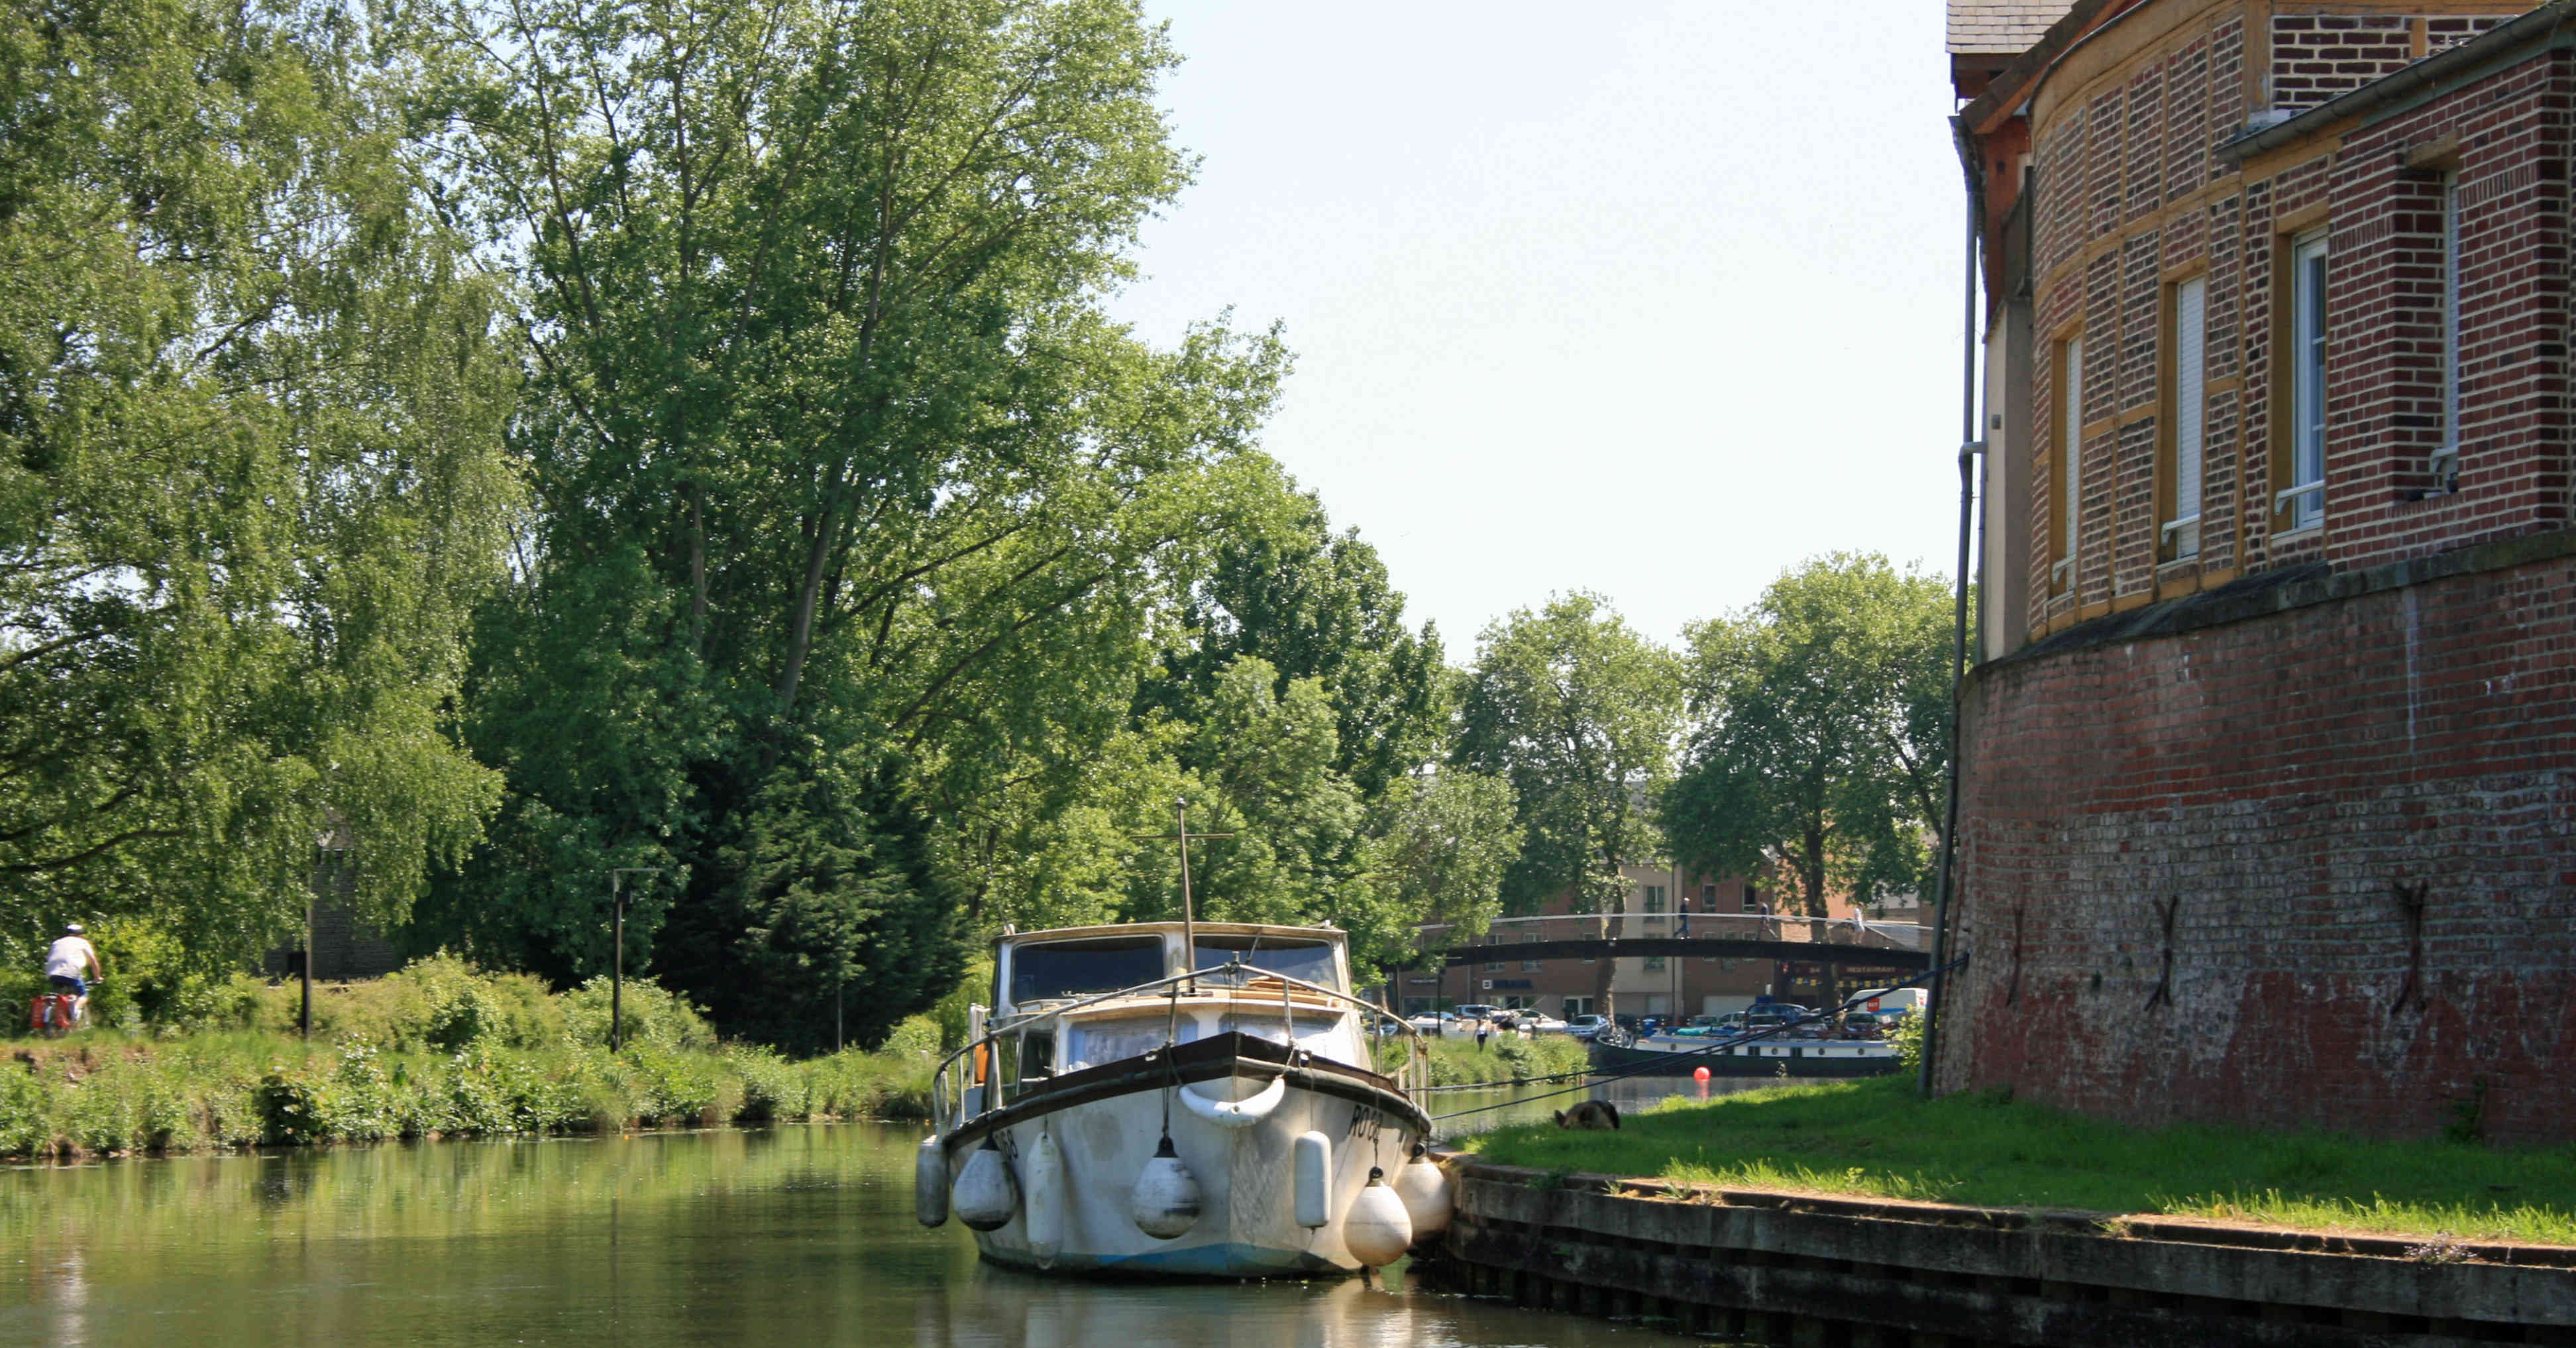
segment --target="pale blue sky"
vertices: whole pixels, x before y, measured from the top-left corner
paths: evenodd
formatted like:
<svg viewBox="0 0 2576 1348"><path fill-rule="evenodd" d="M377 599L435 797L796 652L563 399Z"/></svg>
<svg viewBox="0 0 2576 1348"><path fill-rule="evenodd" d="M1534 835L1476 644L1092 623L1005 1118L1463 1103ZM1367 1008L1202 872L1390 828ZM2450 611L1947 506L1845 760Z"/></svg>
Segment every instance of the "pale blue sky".
<svg viewBox="0 0 2576 1348"><path fill-rule="evenodd" d="M1188 59L1164 89L1180 141L1204 157L1197 184L1145 231L1141 280L1113 308L1158 342L1230 304L1246 328L1282 319L1299 364L1264 443L1332 512L1380 548L1415 620L1434 618L1460 664L1489 620L1570 587L1606 593L1648 635L1674 642L1684 622L1749 602L1781 567L1820 550L1866 547L1946 573L1955 539L1961 220L1939 4L1932 0L1556 5L1147 0Z"/></svg>

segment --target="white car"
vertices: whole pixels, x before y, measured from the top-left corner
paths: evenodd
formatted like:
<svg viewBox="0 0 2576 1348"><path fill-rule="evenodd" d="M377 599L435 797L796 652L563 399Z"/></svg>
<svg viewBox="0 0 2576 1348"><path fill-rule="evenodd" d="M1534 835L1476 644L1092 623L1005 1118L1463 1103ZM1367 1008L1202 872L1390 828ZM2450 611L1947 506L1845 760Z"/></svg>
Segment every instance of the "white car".
<svg viewBox="0 0 2576 1348"><path fill-rule="evenodd" d="M1567 1033L1570 1029L1569 1023L1534 1011L1526 1011L1519 1014L1516 1025L1539 1034Z"/></svg>

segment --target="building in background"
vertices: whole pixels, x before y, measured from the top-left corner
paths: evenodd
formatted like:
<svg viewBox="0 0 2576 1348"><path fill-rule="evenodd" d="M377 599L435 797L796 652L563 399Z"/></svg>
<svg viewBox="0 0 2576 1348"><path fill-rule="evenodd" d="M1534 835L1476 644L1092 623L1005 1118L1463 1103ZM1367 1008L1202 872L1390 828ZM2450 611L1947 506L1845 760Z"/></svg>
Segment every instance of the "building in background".
<svg viewBox="0 0 2576 1348"><path fill-rule="evenodd" d="M1951 55L1984 296L1982 657L1962 692L1962 813L1953 941L1972 961L1948 989L1937 1073L1945 1088L1995 1088L2137 1122L2213 1119L2423 1135L2465 1118L2496 1139L2562 1138L2576 1098L2576 917L2576 551L2567 432L2570 104L2576 76L2576 14L2567 6L2259 0L2087 0L2071 7L1952 0Z"/></svg>

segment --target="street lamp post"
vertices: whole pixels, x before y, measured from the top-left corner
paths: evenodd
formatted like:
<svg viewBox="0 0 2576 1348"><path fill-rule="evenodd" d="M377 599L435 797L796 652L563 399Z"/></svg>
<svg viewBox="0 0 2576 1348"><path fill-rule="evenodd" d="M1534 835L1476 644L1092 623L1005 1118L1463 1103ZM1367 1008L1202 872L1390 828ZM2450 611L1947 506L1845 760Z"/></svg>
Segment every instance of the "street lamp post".
<svg viewBox="0 0 2576 1348"><path fill-rule="evenodd" d="M622 1051L622 997L624 902L622 895L622 879L625 874L658 875L664 869L655 867L612 868L613 945L611 1051Z"/></svg>

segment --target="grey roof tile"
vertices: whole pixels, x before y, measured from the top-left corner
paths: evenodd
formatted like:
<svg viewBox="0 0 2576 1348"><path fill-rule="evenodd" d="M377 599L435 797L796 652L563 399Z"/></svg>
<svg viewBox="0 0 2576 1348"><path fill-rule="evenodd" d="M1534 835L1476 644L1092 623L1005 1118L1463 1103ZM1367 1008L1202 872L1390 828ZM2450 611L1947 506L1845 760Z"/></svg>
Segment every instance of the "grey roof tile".
<svg viewBox="0 0 2576 1348"><path fill-rule="evenodd" d="M1954 54L1995 54L2016 55L2035 45L2051 26L2072 8L2073 0L1947 0L1947 50Z"/></svg>

